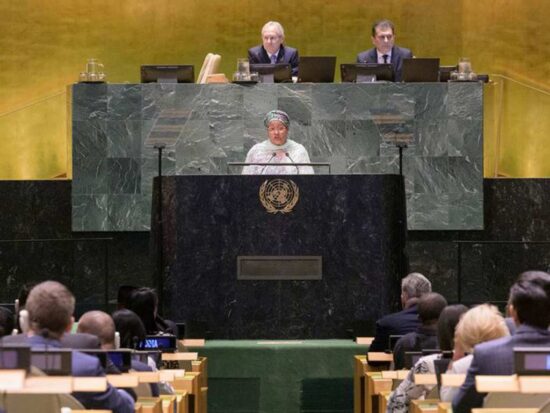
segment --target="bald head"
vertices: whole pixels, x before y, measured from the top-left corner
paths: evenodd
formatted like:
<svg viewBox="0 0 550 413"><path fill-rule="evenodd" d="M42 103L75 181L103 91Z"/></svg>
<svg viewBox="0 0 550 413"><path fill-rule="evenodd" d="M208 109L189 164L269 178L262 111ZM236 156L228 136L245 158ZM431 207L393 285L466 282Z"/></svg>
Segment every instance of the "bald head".
<svg viewBox="0 0 550 413"><path fill-rule="evenodd" d="M101 343L101 347L104 349L113 349L115 346L114 342L115 336L115 325L113 320L109 314L101 311L89 311L82 315L83 316L79 319L77 332L82 333L86 333L94 335L98 337Z"/></svg>

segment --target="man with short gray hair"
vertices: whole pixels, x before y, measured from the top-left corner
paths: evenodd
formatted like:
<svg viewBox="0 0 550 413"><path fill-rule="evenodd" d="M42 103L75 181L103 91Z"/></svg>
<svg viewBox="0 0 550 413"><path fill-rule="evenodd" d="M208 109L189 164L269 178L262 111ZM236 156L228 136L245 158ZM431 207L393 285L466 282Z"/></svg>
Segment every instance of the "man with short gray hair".
<svg viewBox="0 0 550 413"><path fill-rule="evenodd" d="M404 335L411 332L415 332L421 324L418 316L417 303L419 298L423 295L432 291L431 282L423 275L414 271L401 280L401 297L402 311L384 316L376 322L376 332L375 337L369 348L369 352L381 352L389 349L389 335Z"/></svg>
<svg viewBox="0 0 550 413"><path fill-rule="evenodd" d="M297 49L283 45L285 36L283 27L279 22L273 21L268 21L263 27L261 31L262 45L251 48L248 51L249 64L265 64L286 63L290 64L293 76L297 76L298 72L299 57Z"/></svg>

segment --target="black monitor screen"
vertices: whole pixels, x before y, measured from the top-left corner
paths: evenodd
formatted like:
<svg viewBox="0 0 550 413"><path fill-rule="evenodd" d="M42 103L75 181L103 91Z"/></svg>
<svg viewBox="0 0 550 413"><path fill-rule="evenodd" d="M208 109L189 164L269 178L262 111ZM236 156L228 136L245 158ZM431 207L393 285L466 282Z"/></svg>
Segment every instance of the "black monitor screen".
<svg viewBox="0 0 550 413"><path fill-rule="evenodd" d="M118 351L114 350L108 352L108 356L113 364L122 372L127 372L131 367L131 351Z"/></svg>
<svg viewBox="0 0 550 413"><path fill-rule="evenodd" d="M342 82L347 82L378 81L394 81L394 73L391 64L386 64L367 63L363 64L341 64L341 76Z"/></svg>
<svg viewBox="0 0 550 413"><path fill-rule="evenodd" d="M389 336L388 345L388 349L390 352L394 352L393 351L397 342L403 335L391 335Z"/></svg>
<svg viewBox="0 0 550 413"><path fill-rule="evenodd" d="M550 348L514 348L514 355L515 373L521 375L550 375Z"/></svg>
<svg viewBox="0 0 550 413"><path fill-rule="evenodd" d="M38 368L48 375L71 375L72 371L72 353L70 350L38 351L33 350L31 354L31 365Z"/></svg>
<svg viewBox="0 0 550 413"><path fill-rule="evenodd" d="M422 356L423 358L423 353L421 352L405 352L404 365L405 369L411 369L418 361Z"/></svg>
<svg viewBox="0 0 550 413"><path fill-rule="evenodd" d="M11 346L7 347L3 346L5 347L0 348L0 369L23 369L29 371L30 365L30 347L22 346Z"/></svg>
<svg viewBox="0 0 550 413"><path fill-rule="evenodd" d="M278 83L281 82L291 82L291 69L290 64L286 63L278 63L274 64L250 64L250 72L257 72L262 80L262 82L267 82L268 77L272 76L274 82Z"/></svg>
<svg viewBox="0 0 550 413"><path fill-rule="evenodd" d="M148 83L155 82L162 83L194 83L194 65L141 65L141 83Z"/></svg>

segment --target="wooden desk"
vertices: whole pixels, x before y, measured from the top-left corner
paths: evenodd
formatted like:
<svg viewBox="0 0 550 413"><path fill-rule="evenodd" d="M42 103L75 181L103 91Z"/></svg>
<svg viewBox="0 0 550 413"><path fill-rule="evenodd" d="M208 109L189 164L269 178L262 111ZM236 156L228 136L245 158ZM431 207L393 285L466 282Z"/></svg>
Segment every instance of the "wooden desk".
<svg viewBox="0 0 550 413"><path fill-rule="evenodd" d="M365 413L376 413L378 410L378 395L382 392L391 392L392 388L393 380L391 379L384 379L381 372L366 372L365 380L366 384L365 393Z"/></svg>
<svg viewBox="0 0 550 413"><path fill-rule="evenodd" d="M426 399L424 400L411 400L409 408L409 413L438 413L438 405L441 401L437 399Z"/></svg>

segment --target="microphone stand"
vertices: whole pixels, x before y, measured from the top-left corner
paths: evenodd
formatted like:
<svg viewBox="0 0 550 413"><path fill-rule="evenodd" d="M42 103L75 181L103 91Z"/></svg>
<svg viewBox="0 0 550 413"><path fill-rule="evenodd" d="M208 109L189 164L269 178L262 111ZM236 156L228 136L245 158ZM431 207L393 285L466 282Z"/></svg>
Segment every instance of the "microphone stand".
<svg viewBox="0 0 550 413"><path fill-rule="evenodd" d="M154 148L158 150L158 201L157 210L158 208L157 217L157 226L158 230L157 237L157 244L158 248L157 255L157 283L158 305L159 313L163 313L164 296L163 289L164 266L163 251L164 242L163 237L163 201L162 178L162 152L166 145L165 143L155 143Z"/></svg>
<svg viewBox="0 0 550 413"><path fill-rule="evenodd" d="M398 149L399 153L399 175L403 176L403 165L402 167L403 159L403 149L405 149L408 147L406 143L400 142L396 142L396 145Z"/></svg>

